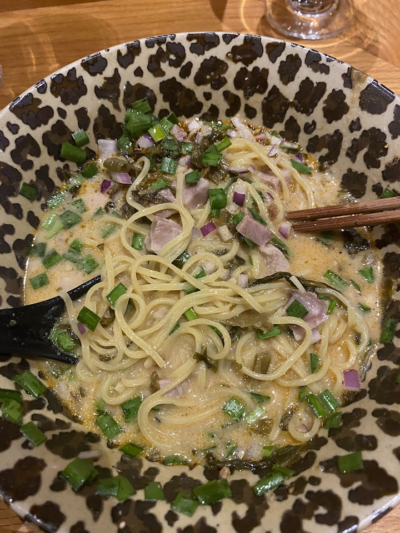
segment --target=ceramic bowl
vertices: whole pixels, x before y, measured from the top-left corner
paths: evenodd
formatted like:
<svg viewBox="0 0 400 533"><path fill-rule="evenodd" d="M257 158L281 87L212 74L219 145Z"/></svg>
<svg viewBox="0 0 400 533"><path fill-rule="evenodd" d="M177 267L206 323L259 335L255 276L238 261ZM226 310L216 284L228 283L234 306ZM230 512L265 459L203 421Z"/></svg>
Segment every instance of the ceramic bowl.
<svg viewBox="0 0 400 533"><path fill-rule="evenodd" d="M116 46L78 61L41 80L0 113L0 302L2 307L21 306L26 257L45 203L64 179L70 164L60 159L60 146L79 127L88 131L95 151L95 139L120 137L125 108L135 100L147 97L158 115L172 111L182 118L197 116L210 120L232 117L238 113L249 121L278 130L287 140L299 142L325 166L331 168L347 191L357 200L379 197L385 186L400 191L400 99L385 87L349 65L302 46L262 37L227 33L190 33L155 37ZM341 429L322 430L293 465L296 475L269 495L256 496L250 487L266 472L262 465L250 471L235 470L229 480L233 498L208 506L200 507L192 518L173 512L171 502L179 491L218 477L218 472L210 468L167 467L141 458L128 459L83 427L61 407L51 390L37 400L25 394L25 421L32 420L46 433L47 443L32 449L16 425L0 419L0 492L19 514L30 518L47 531L149 533L173 531L204 533L217 532L354 532L388 511L399 500L400 458L400 385L397 381L400 352L397 333L394 343L381 345L361 390L345 410ZM82 451L98 457L94 463L102 476L119 472L128 477L138 493L125 502L99 497L90 485L75 493L57 474ZM383 261L385 278L394 285L394 295L383 316L399 322L398 280L400 268L399 229L393 224L373 230ZM12 356L0 358L0 387L15 388L10 379L16 370L30 369L37 373L36 362ZM337 457L358 450L363 452L364 470L342 475L336 470ZM162 482L167 501L154 502L144 501L144 485L153 480ZM37 186L38 196L32 203L18 193L23 182ZM350 248L358 234L348 230L345 241Z"/></svg>

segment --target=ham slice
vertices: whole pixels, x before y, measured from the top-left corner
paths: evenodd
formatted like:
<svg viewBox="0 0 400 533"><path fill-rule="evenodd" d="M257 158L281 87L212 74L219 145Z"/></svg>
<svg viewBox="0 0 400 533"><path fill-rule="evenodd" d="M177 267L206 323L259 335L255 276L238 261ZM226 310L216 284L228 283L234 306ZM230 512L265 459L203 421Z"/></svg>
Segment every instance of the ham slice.
<svg viewBox="0 0 400 533"><path fill-rule="evenodd" d="M183 141L187 138L187 134L179 125L175 124L171 130L171 134L179 141Z"/></svg>
<svg viewBox="0 0 400 533"><path fill-rule="evenodd" d="M207 202L208 198L209 182L202 177L198 182L193 185L188 185L184 182L183 186L183 190L182 197L183 203L186 208L193 209L199 207L203 205Z"/></svg>
<svg viewBox="0 0 400 533"><path fill-rule="evenodd" d="M266 266L268 270L268 274L271 275L277 272L283 272L289 270L289 263L282 252L277 248L270 244L268 244L262 247L261 247L260 251L265 261Z"/></svg>
<svg viewBox="0 0 400 533"><path fill-rule="evenodd" d="M175 197L169 188L166 188L159 191L156 196L157 200L159 200L161 202L168 202L172 203L175 202Z"/></svg>
<svg viewBox="0 0 400 533"><path fill-rule="evenodd" d="M182 227L174 221L160 216L155 216L151 225L150 235L146 238L145 243L147 249L157 254L165 245L182 233Z"/></svg>
<svg viewBox="0 0 400 533"><path fill-rule="evenodd" d="M271 171L269 172L256 172L255 175L256 179L257 179L263 183L270 186L275 190L279 190L281 188L281 184L279 178Z"/></svg>
<svg viewBox="0 0 400 533"><path fill-rule="evenodd" d="M272 239L272 233L268 227L262 224L254 219L247 214L237 226L237 231L243 236L247 238L259 246L263 246Z"/></svg>

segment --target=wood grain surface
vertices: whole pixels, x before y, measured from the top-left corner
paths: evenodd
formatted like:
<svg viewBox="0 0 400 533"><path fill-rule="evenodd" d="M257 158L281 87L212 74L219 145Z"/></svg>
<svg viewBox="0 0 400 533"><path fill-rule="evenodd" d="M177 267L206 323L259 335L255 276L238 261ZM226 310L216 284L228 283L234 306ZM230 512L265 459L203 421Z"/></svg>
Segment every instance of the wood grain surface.
<svg viewBox="0 0 400 533"><path fill-rule="evenodd" d="M137 0L0 0L0 64L3 68L3 83L0 89L0 109L9 103L23 91L60 67L89 54L120 43L158 34L192 31L230 31L280 37L265 21L263 0ZM400 94L400 0L354 0L355 14L351 27L336 38L323 41L301 41L306 45L343 60L377 79L395 92ZM39 533L39 528L21 519L0 501L0 532ZM367 529L364 533L400 533L400 506Z"/></svg>

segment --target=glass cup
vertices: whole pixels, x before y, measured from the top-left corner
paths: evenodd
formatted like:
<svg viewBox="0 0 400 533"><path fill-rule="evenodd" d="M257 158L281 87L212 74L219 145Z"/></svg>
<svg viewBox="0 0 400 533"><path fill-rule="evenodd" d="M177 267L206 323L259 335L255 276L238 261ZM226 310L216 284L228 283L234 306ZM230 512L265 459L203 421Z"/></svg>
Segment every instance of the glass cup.
<svg viewBox="0 0 400 533"><path fill-rule="evenodd" d="M292 37L315 40L334 36L345 29L350 24L354 11L352 0L266 0L266 17L271 26L280 33Z"/></svg>

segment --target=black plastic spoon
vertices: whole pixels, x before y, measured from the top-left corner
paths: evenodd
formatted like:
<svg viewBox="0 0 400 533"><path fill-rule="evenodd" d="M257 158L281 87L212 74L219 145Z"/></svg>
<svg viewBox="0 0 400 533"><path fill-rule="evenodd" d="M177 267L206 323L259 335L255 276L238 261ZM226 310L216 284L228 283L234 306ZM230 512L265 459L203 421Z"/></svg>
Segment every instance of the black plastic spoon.
<svg viewBox="0 0 400 533"><path fill-rule="evenodd" d="M55 360L70 364L75 364L79 361L72 355L59 351L55 345L49 340L49 335L53 327L65 310L64 300L60 297L55 297L49 300L17 308L0 310L0 354L10 354L15 353L27 356L32 356ZM84 295L91 287L99 282L101 278L98 276L67 292L73 301Z"/></svg>

